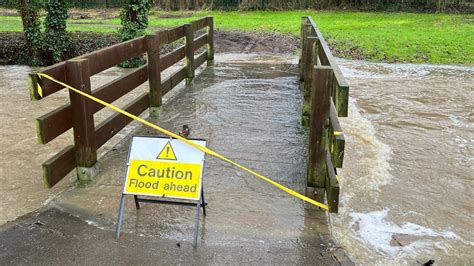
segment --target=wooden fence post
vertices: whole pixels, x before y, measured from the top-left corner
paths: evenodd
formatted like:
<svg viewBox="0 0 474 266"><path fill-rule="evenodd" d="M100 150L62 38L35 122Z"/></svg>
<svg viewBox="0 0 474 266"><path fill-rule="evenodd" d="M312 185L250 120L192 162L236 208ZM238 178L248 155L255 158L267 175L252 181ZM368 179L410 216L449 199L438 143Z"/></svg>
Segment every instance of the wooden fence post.
<svg viewBox="0 0 474 266"><path fill-rule="evenodd" d="M305 103L309 101L310 100L312 83L313 69L313 68L317 63L317 52L316 48L319 41L320 40L316 37L306 37L305 51L306 61L305 59L303 63L304 63L302 67L305 69L303 73L304 73L304 97Z"/></svg>
<svg viewBox="0 0 474 266"><path fill-rule="evenodd" d="M97 161L97 152L95 142L95 131L93 113L91 106L92 102L86 98L73 91L69 90L70 101L72 108L72 120L75 151L77 176L80 181L90 181L98 173L94 166ZM66 71L67 83L73 87L78 89L86 93L91 94L89 63L87 59L75 59L66 61Z"/></svg>
<svg viewBox="0 0 474 266"><path fill-rule="evenodd" d="M303 61L303 57L304 43L304 37L305 39L304 33L303 26L307 19L305 18L307 17L301 17L300 32L300 45L301 49L300 54L300 68Z"/></svg>
<svg viewBox="0 0 474 266"><path fill-rule="evenodd" d="M150 104L149 111L150 117L154 117L156 118L159 114L159 108L162 104L161 80L160 59L160 50L159 37L157 33L152 35L146 35L147 52L148 64L147 70L148 69L149 90Z"/></svg>
<svg viewBox="0 0 474 266"><path fill-rule="evenodd" d="M301 18L300 35L300 46L301 48L299 61L300 73L300 81L303 81L304 79L303 65L305 46L305 41L307 36L306 35L305 26L304 26L307 22L307 17L303 17Z"/></svg>
<svg viewBox="0 0 474 266"><path fill-rule="evenodd" d="M313 68L313 74L311 100L311 112L310 129L309 144L308 167L307 185L311 187L320 188L325 187L325 180L327 175L325 157L328 144L329 113L330 103L330 81L332 70L332 68L327 66L317 66Z"/></svg>
<svg viewBox="0 0 474 266"><path fill-rule="evenodd" d="M208 26L207 29L208 40L207 51L207 65L209 66L213 65L214 61L214 22L213 17L206 17L206 21Z"/></svg>
<svg viewBox="0 0 474 266"><path fill-rule="evenodd" d="M305 63L308 56L307 54L306 54L308 50L308 44L307 46L308 41L308 37L315 37L311 35L311 24L307 23L304 23L300 26L302 27L301 34L302 32L301 39L302 37L301 44L301 50L300 69L300 81L304 81L305 76L304 61Z"/></svg>
<svg viewBox="0 0 474 266"><path fill-rule="evenodd" d="M191 84L193 79L195 75L194 68L194 55L193 46L194 34L192 28L192 24L188 23L189 24L184 24L185 40L185 45L186 67L186 74L187 72L186 79L186 84Z"/></svg>

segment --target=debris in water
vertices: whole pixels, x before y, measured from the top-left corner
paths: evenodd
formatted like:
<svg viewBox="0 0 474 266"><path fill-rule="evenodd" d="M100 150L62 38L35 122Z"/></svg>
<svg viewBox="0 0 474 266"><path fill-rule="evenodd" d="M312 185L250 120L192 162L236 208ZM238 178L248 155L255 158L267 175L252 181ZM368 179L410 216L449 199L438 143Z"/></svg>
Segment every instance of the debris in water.
<svg viewBox="0 0 474 266"><path fill-rule="evenodd" d="M183 125L182 129L183 130L179 131L179 134L181 137L188 138L190 134L190 127L189 129L188 125Z"/></svg>
<svg viewBox="0 0 474 266"><path fill-rule="evenodd" d="M34 223L36 225L40 225L41 226L46 225L39 220Z"/></svg>
<svg viewBox="0 0 474 266"><path fill-rule="evenodd" d="M430 266L434 264L434 260L430 259L430 260L424 263L423 262L423 266Z"/></svg>

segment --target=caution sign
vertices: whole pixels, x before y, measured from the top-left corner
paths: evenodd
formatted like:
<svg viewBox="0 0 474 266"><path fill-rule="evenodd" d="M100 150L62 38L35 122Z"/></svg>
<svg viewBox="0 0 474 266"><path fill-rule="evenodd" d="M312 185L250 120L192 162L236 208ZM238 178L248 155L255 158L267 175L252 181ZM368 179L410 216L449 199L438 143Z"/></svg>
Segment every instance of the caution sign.
<svg viewBox="0 0 474 266"><path fill-rule="evenodd" d="M132 138L129 156L127 174L125 180L123 192L125 194L152 196L193 200L199 200L201 193L203 166L205 153L179 140L159 137L140 137L136 136ZM206 140L190 140L201 146L206 146Z"/></svg>
<svg viewBox="0 0 474 266"><path fill-rule="evenodd" d="M170 142L168 140L168 143L167 143L159 154L157 158L157 159L172 160L177 160L176 156Z"/></svg>

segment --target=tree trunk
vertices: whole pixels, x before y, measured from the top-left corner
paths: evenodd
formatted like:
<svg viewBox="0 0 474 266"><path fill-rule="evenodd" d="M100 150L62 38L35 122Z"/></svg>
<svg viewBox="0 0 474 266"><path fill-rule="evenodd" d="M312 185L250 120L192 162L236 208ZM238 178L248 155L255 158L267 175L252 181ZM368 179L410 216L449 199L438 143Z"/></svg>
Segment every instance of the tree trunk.
<svg viewBox="0 0 474 266"><path fill-rule="evenodd" d="M36 4L31 2L35 0L19 0L19 11L22 21L23 31L25 38L28 51L29 61L29 65L38 65L40 60L39 55L39 48L41 44L41 36L40 27L38 7L33 4Z"/></svg>
<svg viewBox="0 0 474 266"><path fill-rule="evenodd" d="M32 11L30 0L20 0L20 5L19 9L22 21L23 29L24 32L32 26L37 19L38 18L38 14L33 9Z"/></svg>

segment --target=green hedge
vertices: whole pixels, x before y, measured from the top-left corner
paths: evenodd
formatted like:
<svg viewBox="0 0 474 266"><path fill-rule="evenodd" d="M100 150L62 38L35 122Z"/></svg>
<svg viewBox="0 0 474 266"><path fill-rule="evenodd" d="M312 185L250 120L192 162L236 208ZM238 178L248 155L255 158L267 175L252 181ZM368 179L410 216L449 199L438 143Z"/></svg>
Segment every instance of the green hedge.
<svg viewBox="0 0 474 266"><path fill-rule="evenodd" d="M18 0L0 0L0 7L9 8L18 8Z"/></svg>
<svg viewBox="0 0 474 266"><path fill-rule="evenodd" d="M69 3L71 7L84 8L99 8L114 7L118 8L123 6L127 1L128 0L68 0ZM18 6L18 0L0 0L0 7L9 8L17 8Z"/></svg>
<svg viewBox="0 0 474 266"><path fill-rule="evenodd" d="M474 0L151 0L156 7L166 10L189 10L205 8L220 10L260 10L258 9L269 10L316 9L343 8L366 10L412 11L429 12L455 12L468 13L472 14L474 11ZM109 7L118 8L122 7L128 0L67 0L71 7L86 8L105 8ZM0 0L0 7L9 8L18 8L18 0Z"/></svg>
<svg viewBox="0 0 474 266"><path fill-rule="evenodd" d="M118 8L123 6L127 1L128 0L70 0L71 4L71 6L81 8L102 8L113 7Z"/></svg>

